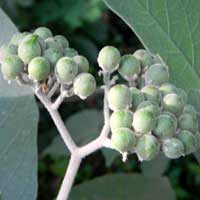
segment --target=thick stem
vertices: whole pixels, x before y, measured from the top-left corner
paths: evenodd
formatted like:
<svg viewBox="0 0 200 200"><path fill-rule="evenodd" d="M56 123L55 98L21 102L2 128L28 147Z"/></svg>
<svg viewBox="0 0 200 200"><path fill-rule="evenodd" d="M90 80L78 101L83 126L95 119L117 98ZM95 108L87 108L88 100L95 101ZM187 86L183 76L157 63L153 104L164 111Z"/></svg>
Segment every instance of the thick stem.
<svg viewBox="0 0 200 200"><path fill-rule="evenodd" d="M57 197L57 200L67 200L69 196L70 191L72 187L75 177L80 165L82 159L75 153L74 152L71 156L71 158L65 175Z"/></svg>

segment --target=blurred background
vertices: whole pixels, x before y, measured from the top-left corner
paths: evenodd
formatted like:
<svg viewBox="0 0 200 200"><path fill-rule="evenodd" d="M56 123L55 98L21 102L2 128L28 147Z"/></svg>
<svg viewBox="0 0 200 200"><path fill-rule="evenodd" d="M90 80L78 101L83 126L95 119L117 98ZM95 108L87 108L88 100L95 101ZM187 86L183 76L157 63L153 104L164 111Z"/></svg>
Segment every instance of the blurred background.
<svg viewBox="0 0 200 200"><path fill-rule="evenodd" d="M3 9L12 19L20 31L29 31L40 26L46 26L50 28L54 34L61 34L66 36L70 42L70 46L78 50L79 53L87 57L90 63L90 72L96 76L99 84L101 84L101 78L98 77L98 66L96 62L98 51L105 45L113 45L120 49L121 53L133 53L137 48L142 48L142 44L126 24L106 7L101 0L1 0L0 5ZM40 119L38 131L39 172L39 189L38 200L51 200L57 193L66 169L69 157L61 147L55 138L57 134L55 127L48 114L41 104L38 102L40 113ZM76 178L75 184L79 184L97 177L108 174L117 173L140 173L142 170L141 163L139 163L136 156L132 155L126 163L122 163L120 155L113 152L109 153L101 150L87 157L83 162ZM200 167L197 163L193 155L183 158L168 162L163 174L168 177L172 186L175 191L178 200L200 200ZM98 122L98 128L102 126L102 120L99 120L99 114L102 108L102 94L100 93L84 102L77 99L72 99L68 102L63 103L60 109L61 114L64 120L75 121L71 116L75 116L76 119L81 117L80 110L85 117L86 121L76 121L76 126L82 128L84 123L91 124L88 112L83 112L88 109ZM80 130L79 134L83 134ZM54 146L50 146L53 142ZM81 137L79 141L81 144ZM86 134L92 134L91 132Z"/></svg>

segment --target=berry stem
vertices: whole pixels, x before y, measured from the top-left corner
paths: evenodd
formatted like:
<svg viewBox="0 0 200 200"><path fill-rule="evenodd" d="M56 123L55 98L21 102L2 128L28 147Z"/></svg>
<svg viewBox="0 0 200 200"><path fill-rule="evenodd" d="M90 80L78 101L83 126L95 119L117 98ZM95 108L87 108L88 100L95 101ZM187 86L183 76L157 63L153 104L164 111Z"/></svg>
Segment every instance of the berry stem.
<svg viewBox="0 0 200 200"><path fill-rule="evenodd" d="M52 97L58 89L59 87L59 83L57 82L55 82L51 88L48 94L48 98L51 99Z"/></svg>

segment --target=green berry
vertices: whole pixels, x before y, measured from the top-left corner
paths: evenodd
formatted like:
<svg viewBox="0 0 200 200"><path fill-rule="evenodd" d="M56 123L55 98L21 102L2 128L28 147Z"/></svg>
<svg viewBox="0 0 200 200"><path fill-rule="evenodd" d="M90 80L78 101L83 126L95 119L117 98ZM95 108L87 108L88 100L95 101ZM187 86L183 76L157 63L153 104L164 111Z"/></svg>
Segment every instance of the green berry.
<svg viewBox="0 0 200 200"><path fill-rule="evenodd" d="M28 35L23 39L19 45L18 51L18 55L22 60L25 64L28 64L32 59L41 55L41 50L42 52L40 45L38 41L38 36L33 34L30 34Z"/></svg>
<svg viewBox="0 0 200 200"><path fill-rule="evenodd" d="M25 37L28 33L26 32L22 32L24 33L17 33L12 36L10 43L11 44L18 46L19 46L19 45L21 42Z"/></svg>
<svg viewBox="0 0 200 200"><path fill-rule="evenodd" d="M151 66L153 63L153 59L151 55L145 50L144 49L140 49L136 51L135 51L133 55L133 56L137 58L141 63L142 68L144 68L148 66Z"/></svg>
<svg viewBox="0 0 200 200"><path fill-rule="evenodd" d="M127 110L118 110L120 111L113 112L110 118L110 124L111 130L113 130L117 128L131 128L132 126L133 115L132 112L131 112Z"/></svg>
<svg viewBox="0 0 200 200"><path fill-rule="evenodd" d="M163 140L162 149L166 157L170 158L171 159L175 159L180 157L184 155L184 146L183 144L179 139L175 138L170 138L172 139Z"/></svg>
<svg viewBox="0 0 200 200"><path fill-rule="evenodd" d="M152 135L144 135L139 138L139 139L136 146L136 152L140 161L147 160L151 160L155 158L158 154L160 149L160 144L159 144L157 139Z"/></svg>
<svg viewBox="0 0 200 200"><path fill-rule="evenodd" d="M44 39L46 39L53 36L53 35L50 29L49 29L45 27L40 27L38 28L34 31L34 35L35 34L39 36Z"/></svg>
<svg viewBox="0 0 200 200"><path fill-rule="evenodd" d="M54 37L55 39L63 49L66 48L70 47L69 46L69 43L66 37L65 37L61 35L57 35Z"/></svg>
<svg viewBox="0 0 200 200"><path fill-rule="evenodd" d="M181 88L177 88L177 93L182 99L184 103L184 105L187 101L187 96L186 92L182 89Z"/></svg>
<svg viewBox="0 0 200 200"><path fill-rule="evenodd" d="M163 96L164 96L171 93L177 93L177 89L173 84L167 83L165 83L161 85L159 89Z"/></svg>
<svg viewBox="0 0 200 200"><path fill-rule="evenodd" d="M130 55L126 55L122 57L120 62L118 71L121 76L127 80L133 79L135 75L136 75L140 72L141 68L139 60L137 60L134 56Z"/></svg>
<svg viewBox="0 0 200 200"><path fill-rule="evenodd" d="M116 70L117 70L118 67L120 62L120 53L118 49L112 46L107 46L103 48L102 48L100 52L99 51L98 59L98 63L101 68L105 71L108 72L112 72Z"/></svg>
<svg viewBox="0 0 200 200"><path fill-rule="evenodd" d="M145 97L145 99L156 103L160 104L161 98L160 92L159 91L155 86L151 85L148 85L146 86L141 90Z"/></svg>
<svg viewBox="0 0 200 200"><path fill-rule="evenodd" d="M32 59L28 66L28 73L31 79L38 81L40 81L44 80L49 76L51 67L50 66L50 65L46 58L42 57L36 57Z"/></svg>
<svg viewBox="0 0 200 200"><path fill-rule="evenodd" d="M188 104L184 106L183 113L188 113L191 114L195 119L197 116L197 112L194 107L194 106Z"/></svg>
<svg viewBox="0 0 200 200"><path fill-rule="evenodd" d="M54 37L50 37L46 39L45 38L46 48L56 48L60 50L62 50L62 47L60 43L58 43Z"/></svg>
<svg viewBox="0 0 200 200"><path fill-rule="evenodd" d="M169 94L165 96L164 95L163 102L163 109L166 111L168 111L172 113L177 116L181 114L183 110L184 106L184 103L181 97L178 95L174 93L170 93L172 94Z"/></svg>
<svg viewBox="0 0 200 200"><path fill-rule="evenodd" d="M62 53L59 49L55 48L49 48L45 50L43 54L43 55L49 62L51 66L51 72L53 72L56 64L59 59L64 55Z"/></svg>
<svg viewBox="0 0 200 200"><path fill-rule="evenodd" d="M181 114L178 120L178 127L182 130L187 130L192 132L196 132L197 128L197 121L191 114L187 113L183 113L182 116Z"/></svg>
<svg viewBox="0 0 200 200"><path fill-rule="evenodd" d="M145 108L146 109L154 113L155 116L158 116L160 114L160 110L159 106L155 103L150 101L143 101L143 102L139 104L137 108L138 110L141 109Z"/></svg>
<svg viewBox="0 0 200 200"><path fill-rule="evenodd" d="M163 112L161 113L164 114L165 114L169 116L169 118L170 116L177 130L178 125L178 121L176 117L173 113L165 111Z"/></svg>
<svg viewBox="0 0 200 200"><path fill-rule="evenodd" d="M56 65L56 72L60 81L62 81L66 83L71 83L74 79L76 76L78 72L78 67L76 63L74 62L72 58L66 57L62 57L64 58L59 59Z"/></svg>
<svg viewBox="0 0 200 200"><path fill-rule="evenodd" d="M169 73L167 67L162 64L155 64L151 65L149 69L145 72L145 81L147 84L160 85L167 82L169 79Z"/></svg>
<svg viewBox="0 0 200 200"><path fill-rule="evenodd" d="M155 128L154 127L153 133L160 139L168 139L172 137L175 133L176 132L176 128L175 123L174 123L172 118L170 118L172 117L166 114L160 114L162 115L158 116Z"/></svg>
<svg viewBox="0 0 200 200"><path fill-rule="evenodd" d="M87 59L83 56L77 55L78 56L74 56L73 59L78 66L78 73L88 72L89 68L89 63Z"/></svg>
<svg viewBox="0 0 200 200"><path fill-rule="evenodd" d="M9 45L4 45L0 47L0 60L3 61L5 57L6 58L8 56L13 55L17 55L17 46L12 44L7 44Z"/></svg>
<svg viewBox="0 0 200 200"><path fill-rule="evenodd" d="M131 87L130 89L132 96L132 106L134 110L135 110L140 103L144 101L144 96L142 92L136 88L135 87Z"/></svg>
<svg viewBox="0 0 200 200"><path fill-rule="evenodd" d="M72 57L70 58L77 56L78 54L78 53L75 49L71 48L65 48L64 51L64 56L68 57Z"/></svg>
<svg viewBox="0 0 200 200"><path fill-rule="evenodd" d="M143 108L144 109L140 109L135 112L133 118L133 126L136 131L140 133L145 134L150 132L154 129L156 120L155 117L154 113L151 111L147 109Z"/></svg>
<svg viewBox="0 0 200 200"><path fill-rule="evenodd" d="M195 151L197 143L197 141L195 137L190 131L184 130L182 131L180 131L178 135L177 136L177 137L183 144L185 152L186 155L191 153Z"/></svg>
<svg viewBox="0 0 200 200"><path fill-rule="evenodd" d="M81 99L85 99L89 96L95 91L96 87L96 83L95 79L91 74L87 73L82 73L78 75L74 81L74 93L80 97Z"/></svg>
<svg viewBox="0 0 200 200"><path fill-rule="evenodd" d="M22 61L18 56L14 55L10 55L6 57L5 58L2 64L1 69L3 75L7 80L14 79L22 72L23 72L24 66L24 65Z"/></svg>
<svg viewBox="0 0 200 200"><path fill-rule="evenodd" d="M118 129L114 129L114 131L112 133L111 140L113 145L116 150L122 153L132 150L136 144L136 138L133 131L131 129L127 128L116 128Z"/></svg>
<svg viewBox="0 0 200 200"><path fill-rule="evenodd" d="M110 89L108 93L108 101L110 109L114 111L123 109L127 108L131 105L132 97L131 93L129 89L126 85L121 84L117 84Z"/></svg>

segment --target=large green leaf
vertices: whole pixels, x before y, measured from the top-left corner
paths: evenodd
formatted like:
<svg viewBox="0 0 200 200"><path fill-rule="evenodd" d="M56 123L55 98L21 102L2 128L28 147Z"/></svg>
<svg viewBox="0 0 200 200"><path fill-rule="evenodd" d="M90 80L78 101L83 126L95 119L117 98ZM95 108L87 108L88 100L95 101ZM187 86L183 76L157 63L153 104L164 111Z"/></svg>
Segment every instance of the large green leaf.
<svg viewBox="0 0 200 200"><path fill-rule="evenodd" d="M122 174L118 175L111 175L103 177L97 178L74 187L72 190L69 200L155 200L159 199L166 200L175 200L175 195L167 179L166 178L145 176L138 174Z"/></svg>
<svg viewBox="0 0 200 200"><path fill-rule="evenodd" d="M4 200L12 199L19 200L32 200L36 199L37 191L37 145L36 141L37 135L38 111L32 92L26 87L20 87L13 83L9 85L6 81L3 80L2 75L0 75L0 143L0 185L1 199ZM0 38L0 45L8 42L13 33L17 32L16 28L0 8L0 25L1 29Z"/></svg>
<svg viewBox="0 0 200 200"><path fill-rule="evenodd" d="M171 81L180 87L185 89L189 94L189 102L193 103L200 112L200 61L199 57L200 53L200 1L192 0L150 0L127 0L123 1L119 0L104 0L108 6L124 20L136 34L140 39L144 46L152 52L161 56L164 61L169 67L170 71Z"/></svg>

